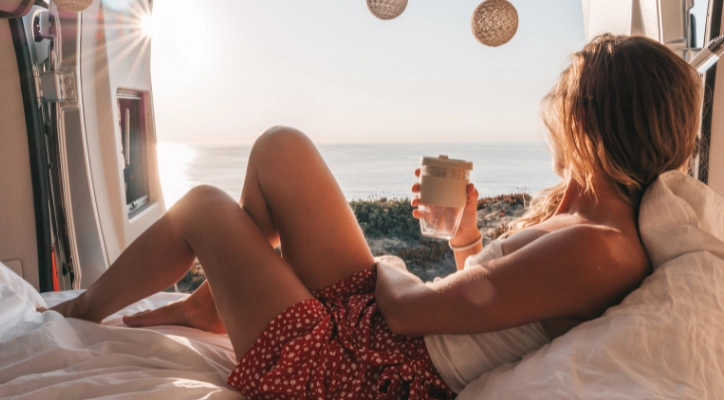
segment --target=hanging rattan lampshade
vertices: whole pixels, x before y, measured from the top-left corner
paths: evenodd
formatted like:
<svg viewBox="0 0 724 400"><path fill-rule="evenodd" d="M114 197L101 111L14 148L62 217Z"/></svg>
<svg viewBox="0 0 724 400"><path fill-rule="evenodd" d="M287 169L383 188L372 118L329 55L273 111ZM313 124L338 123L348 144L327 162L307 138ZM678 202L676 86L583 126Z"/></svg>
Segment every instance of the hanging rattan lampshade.
<svg viewBox="0 0 724 400"><path fill-rule="evenodd" d="M389 20L398 17L406 8L408 0L367 0L367 5L372 14L383 20Z"/></svg>
<svg viewBox="0 0 724 400"><path fill-rule="evenodd" d="M477 40L484 45L496 47L506 43L515 35L518 25L518 15L514 6L506 0L486 0L477 7L474 12L471 21L471 25L473 33Z"/></svg>
<svg viewBox="0 0 724 400"><path fill-rule="evenodd" d="M60 10L68 12L81 12L90 7L94 0L53 0L53 2Z"/></svg>

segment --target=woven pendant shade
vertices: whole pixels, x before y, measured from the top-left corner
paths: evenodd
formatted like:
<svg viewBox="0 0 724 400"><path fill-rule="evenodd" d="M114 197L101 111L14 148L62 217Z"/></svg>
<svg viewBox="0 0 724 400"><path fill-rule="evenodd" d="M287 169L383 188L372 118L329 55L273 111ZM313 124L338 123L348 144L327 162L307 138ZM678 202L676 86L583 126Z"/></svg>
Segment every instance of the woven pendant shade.
<svg viewBox="0 0 724 400"><path fill-rule="evenodd" d="M506 43L515 35L518 27L518 15L514 6L505 0L486 0L477 7L472 15L471 25L473 33L477 40L481 43L488 46L496 47Z"/></svg>
<svg viewBox="0 0 724 400"><path fill-rule="evenodd" d="M53 2L57 7L59 9L63 11L70 12L80 12L90 7L94 0L53 0Z"/></svg>
<svg viewBox="0 0 724 400"><path fill-rule="evenodd" d="M406 8L408 0L367 0L367 5L371 13L382 20L389 20L398 17Z"/></svg>

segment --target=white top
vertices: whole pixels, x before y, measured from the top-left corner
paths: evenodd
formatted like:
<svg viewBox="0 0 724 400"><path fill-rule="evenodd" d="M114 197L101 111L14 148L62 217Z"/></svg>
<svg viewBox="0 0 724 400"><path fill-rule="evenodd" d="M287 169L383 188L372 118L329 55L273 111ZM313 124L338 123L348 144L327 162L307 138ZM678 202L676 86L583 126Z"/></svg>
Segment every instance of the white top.
<svg viewBox="0 0 724 400"><path fill-rule="evenodd" d="M443 379L455 393L460 393L466 385L478 378L484 373L504 364L520 360L527 354L550 342L540 323L537 322L504 330L474 335L433 335L424 337L429 354L435 367ZM494 240L483 251L467 258L464 269L474 268L487 261L504 256L500 240Z"/></svg>

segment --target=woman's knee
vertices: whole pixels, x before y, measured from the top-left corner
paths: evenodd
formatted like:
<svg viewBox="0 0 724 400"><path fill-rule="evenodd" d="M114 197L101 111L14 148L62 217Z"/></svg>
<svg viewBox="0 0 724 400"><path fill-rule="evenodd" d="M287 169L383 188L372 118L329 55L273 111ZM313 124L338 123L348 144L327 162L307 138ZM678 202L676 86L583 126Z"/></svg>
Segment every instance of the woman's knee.
<svg viewBox="0 0 724 400"><path fill-rule="evenodd" d="M279 144L296 143L300 141L306 142L311 140L305 134L298 129L286 126L275 126L268 129L256 139L256 143L263 145L267 144L269 142Z"/></svg>
<svg viewBox="0 0 724 400"><path fill-rule="evenodd" d="M229 195L221 189L212 185L202 184L194 187L187 192L186 197L195 202L222 201L228 199Z"/></svg>
<svg viewBox="0 0 724 400"><path fill-rule="evenodd" d="M316 149L310 138L302 132L294 128L283 126L276 126L267 130L257 138L252 148L252 157L261 153L265 159L273 158L277 159L280 157L291 157L295 158L303 154L307 151L316 150Z"/></svg>
<svg viewBox="0 0 724 400"><path fill-rule="evenodd" d="M228 194L215 186L207 185L198 185L189 191L167 212L176 230L188 239L194 236L201 234L214 227L218 228L232 220L233 215L241 210L239 204Z"/></svg>
<svg viewBox="0 0 724 400"><path fill-rule="evenodd" d="M186 209L186 214L199 215L204 214L232 206L235 207L239 204L227 193L215 186L202 184L194 187L187 192L182 199L179 200L176 205L180 206L180 208Z"/></svg>

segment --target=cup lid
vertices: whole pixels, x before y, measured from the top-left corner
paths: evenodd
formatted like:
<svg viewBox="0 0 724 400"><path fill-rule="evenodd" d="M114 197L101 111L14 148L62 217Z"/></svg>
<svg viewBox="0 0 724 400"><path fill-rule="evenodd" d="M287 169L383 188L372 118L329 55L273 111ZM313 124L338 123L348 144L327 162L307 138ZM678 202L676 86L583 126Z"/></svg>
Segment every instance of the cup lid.
<svg viewBox="0 0 724 400"><path fill-rule="evenodd" d="M469 161L455 159L451 159L446 155L439 155L438 157L434 157L426 156L421 157L421 166L428 166L460 169L469 170L473 170L473 163Z"/></svg>

